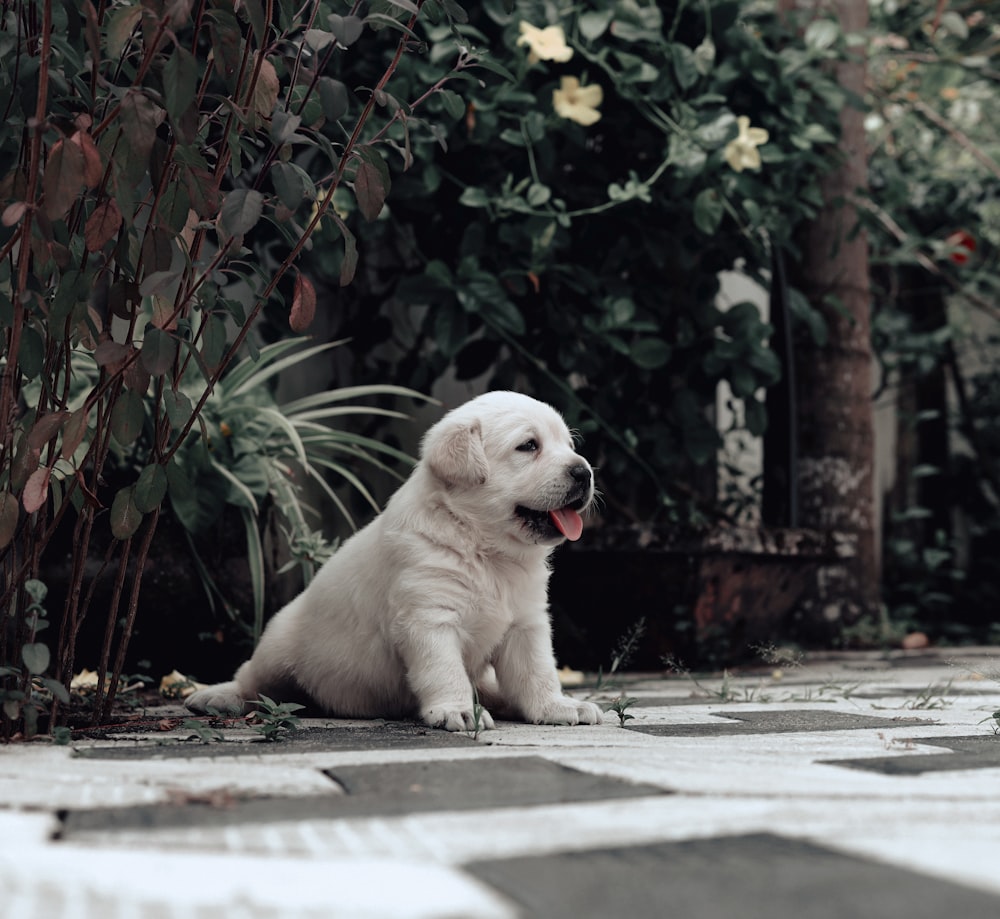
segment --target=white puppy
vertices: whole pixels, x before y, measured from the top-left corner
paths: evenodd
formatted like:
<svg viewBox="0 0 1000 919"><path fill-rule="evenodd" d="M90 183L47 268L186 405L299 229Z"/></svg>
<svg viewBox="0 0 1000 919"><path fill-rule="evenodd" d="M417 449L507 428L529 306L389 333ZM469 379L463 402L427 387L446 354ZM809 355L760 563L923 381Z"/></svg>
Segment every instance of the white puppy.
<svg viewBox="0 0 1000 919"><path fill-rule="evenodd" d="M362 718L418 716L429 725L455 731L475 728L474 686L483 709L478 717L481 729L494 727L490 712L535 723L570 724L601 722L599 706L563 695L556 672L546 600L550 553L563 539L578 540L583 527L580 513L594 497L591 466L576 453L570 432L556 410L523 394L490 391L450 412L425 434L419 463L376 520L348 539L304 591L271 619L252 658L238 669L233 681L198 690L186 700L190 710L241 711L261 693L280 699L303 694L331 715Z"/></svg>

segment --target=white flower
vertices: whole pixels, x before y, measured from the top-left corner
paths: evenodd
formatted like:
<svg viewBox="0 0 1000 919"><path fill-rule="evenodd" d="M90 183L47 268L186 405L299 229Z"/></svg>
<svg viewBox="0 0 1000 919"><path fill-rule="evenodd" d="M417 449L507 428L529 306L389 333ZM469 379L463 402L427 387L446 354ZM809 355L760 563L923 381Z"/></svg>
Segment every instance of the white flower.
<svg viewBox="0 0 1000 919"><path fill-rule="evenodd" d="M593 125L602 117L598 109L603 100L603 88L598 84L581 86L578 79L572 76L562 76L560 88L553 91L553 107L559 116L585 126Z"/></svg>
<svg viewBox="0 0 1000 919"><path fill-rule="evenodd" d="M765 129L750 127L750 119L745 116L738 116L737 121L739 131L738 136L727 144L724 150L724 157L730 166L737 172L741 172L745 169L758 169L761 165L761 157L757 147L766 144L769 138L769 133Z"/></svg>
<svg viewBox="0 0 1000 919"><path fill-rule="evenodd" d="M555 25L540 29L525 21L520 21L519 28L521 35L517 40L516 45L527 45L529 49L529 59L532 63L542 60L548 60L564 63L570 60L574 54L573 49L566 44L565 34L561 26Z"/></svg>

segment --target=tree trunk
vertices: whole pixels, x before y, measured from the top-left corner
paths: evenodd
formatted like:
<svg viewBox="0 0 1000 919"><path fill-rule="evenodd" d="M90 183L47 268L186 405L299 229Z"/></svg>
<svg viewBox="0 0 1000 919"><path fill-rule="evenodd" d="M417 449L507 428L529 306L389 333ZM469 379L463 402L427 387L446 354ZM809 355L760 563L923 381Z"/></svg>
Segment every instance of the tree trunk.
<svg viewBox="0 0 1000 919"><path fill-rule="evenodd" d="M796 477L800 525L844 534L854 546L855 558L823 572L810 616L814 625L847 623L878 608L880 569L874 494L874 431L872 393L873 380L870 335L870 297L867 236L859 227L853 198L867 186L867 159L862 111L846 106L841 115L840 164L822 180L824 208L800 236L801 260L788 266L790 283L801 290L824 317L829 330L829 342L820 348L805 334L796 339L793 359L797 386L796 415L798 434ZM844 33L862 32L868 21L867 0L833 0L823 8L836 14ZM856 47L835 67L839 83L860 97L864 94L865 62L861 48ZM816 4L782 0L781 9L807 8L816 11Z"/></svg>

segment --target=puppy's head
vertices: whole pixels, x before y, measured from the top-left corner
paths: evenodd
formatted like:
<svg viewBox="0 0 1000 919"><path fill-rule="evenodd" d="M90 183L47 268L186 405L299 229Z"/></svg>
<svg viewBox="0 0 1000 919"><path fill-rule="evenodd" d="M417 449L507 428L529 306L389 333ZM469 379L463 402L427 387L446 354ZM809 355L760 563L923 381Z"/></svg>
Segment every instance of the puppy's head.
<svg viewBox="0 0 1000 919"><path fill-rule="evenodd" d="M463 512L481 529L521 544L552 546L566 539L579 539L583 526L580 514L590 504L594 493L593 472L588 462L576 452L571 434L560 415L548 405L516 392L489 392L452 411L426 433L421 456L432 474L446 486Z"/></svg>

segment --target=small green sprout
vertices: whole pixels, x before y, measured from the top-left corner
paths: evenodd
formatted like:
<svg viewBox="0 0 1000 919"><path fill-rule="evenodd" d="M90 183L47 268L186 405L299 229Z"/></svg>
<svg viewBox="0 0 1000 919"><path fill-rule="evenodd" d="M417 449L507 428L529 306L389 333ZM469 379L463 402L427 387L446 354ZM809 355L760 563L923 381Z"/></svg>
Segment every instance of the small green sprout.
<svg viewBox="0 0 1000 919"><path fill-rule="evenodd" d="M620 696L608 704L604 711L614 711L619 719L620 727L624 727L627 720L632 720L635 716L626 712L628 708L637 703L638 699L627 696L623 691Z"/></svg>
<svg viewBox="0 0 1000 919"><path fill-rule="evenodd" d="M265 741L274 742L282 740L287 733L298 730L300 725L300 719L293 713L304 708L302 704L292 703L278 703L261 693L256 704L259 710L254 713L254 720L260 723L254 724L254 730L263 735Z"/></svg>

